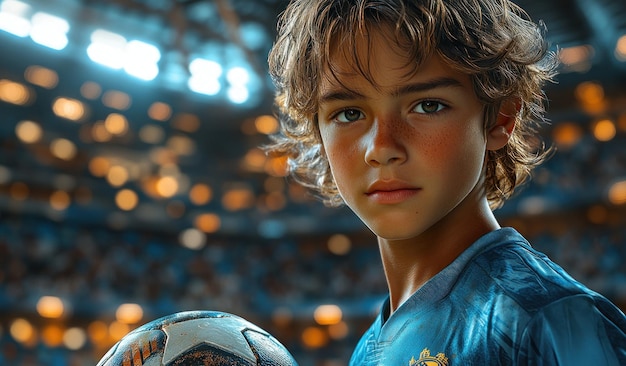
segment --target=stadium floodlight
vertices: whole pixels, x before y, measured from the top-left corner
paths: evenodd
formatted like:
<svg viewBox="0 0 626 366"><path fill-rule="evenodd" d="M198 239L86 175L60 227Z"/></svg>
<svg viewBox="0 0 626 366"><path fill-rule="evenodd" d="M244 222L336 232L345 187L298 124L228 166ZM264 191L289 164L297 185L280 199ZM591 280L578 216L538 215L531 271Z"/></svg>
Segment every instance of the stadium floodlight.
<svg viewBox="0 0 626 366"><path fill-rule="evenodd" d="M65 19L43 12L38 12L32 16L32 26L30 32L31 39L35 42L46 47L56 50L62 50L67 46L68 42L67 34L70 29L70 25Z"/></svg>
<svg viewBox="0 0 626 366"><path fill-rule="evenodd" d="M28 17L31 7L27 4L20 1L12 0L4 0L0 5L0 30L1 30L19 37L26 37L29 35L31 28L31 23Z"/></svg>
<svg viewBox="0 0 626 366"><path fill-rule="evenodd" d="M250 81L251 77L249 71L244 67L236 66L229 69L226 75L226 78L230 86L227 93L228 98L232 103L237 104L242 104L248 101L250 97L250 92L247 85Z"/></svg>
<svg viewBox="0 0 626 366"><path fill-rule="evenodd" d="M250 95L248 88L244 85L236 85L229 87L227 94L230 101L236 104L242 104L248 101Z"/></svg>
<svg viewBox="0 0 626 366"><path fill-rule="evenodd" d="M244 86L250 81L250 77L249 73L247 69L243 67L232 67L227 73L226 78L230 85L235 86Z"/></svg>
<svg viewBox="0 0 626 366"><path fill-rule="evenodd" d="M142 59L145 63L158 63L161 57L161 53L157 47L151 44L136 40L131 40L126 47L127 55L131 58L138 58Z"/></svg>
<svg viewBox="0 0 626 366"><path fill-rule="evenodd" d="M221 89L221 83L216 79L206 79L192 75L188 80L188 87L193 91L197 93L213 96L219 93Z"/></svg>
<svg viewBox="0 0 626 366"><path fill-rule="evenodd" d="M161 57L161 53L156 46L136 40L132 40L126 44L126 59L124 65L124 70L129 74L143 80L151 80L155 79L159 72L158 63Z"/></svg>
<svg viewBox="0 0 626 366"><path fill-rule="evenodd" d="M87 48L87 53L90 59L95 62L113 69L120 69L124 66L126 49L127 42L125 37L118 34L101 29L96 29L91 36L91 43Z"/></svg>
<svg viewBox="0 0 626 366"><path fill-rule="evenodd" d="M223 71L222 67L219 63L214 61L201 58L196 58L191 61L189 66L189 70L192 75L202 79L218 79L221 75Z"/></svg>
<svg viewBox="0 0 626 366"><path fill-rule="evenodd" d="M87 49L87 53L91 60L95 62L114 69L122 69L130 75L145 80L153 80L158 76L159 72L158 62L161 58L161 52L157 47L151 44L136 40L127 41L125 37L116 33L100 29L93 31L91 38L91 43Z"/></svg>
<svg viewBox="0 0 626 366"><path fill-rule="evenodd" d="M188 81L188 85L191 90L198 93L208 95L215 95L219 93L221 89L221 84L219 79L223 71L221 65L217 62L201 58L196 58L189 63L189 70L191 75Z"/></svg>
<svg viewBox="0 0 626 366"><path fill-rule="evenodd" d="M143 80L148 81L153 80L157 77L159 73L159 69L157 64L152 64L139 61L135 60L128 60L124 66L124 70L130 75Z"/></svg>

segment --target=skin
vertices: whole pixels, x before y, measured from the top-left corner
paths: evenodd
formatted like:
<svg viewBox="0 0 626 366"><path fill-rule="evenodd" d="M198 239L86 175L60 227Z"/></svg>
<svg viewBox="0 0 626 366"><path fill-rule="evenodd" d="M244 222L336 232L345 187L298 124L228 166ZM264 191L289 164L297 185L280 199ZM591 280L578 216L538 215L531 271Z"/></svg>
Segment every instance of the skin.
<svg viewBox="0 0 626 366"><path fill-rule="evenodd" d="M321 82L318 121L322 142L335 182L344 201L376 235L389 288L392 312L427 281L439 272L482 235L500 227L489 207L483 187L486 151L501 149L507 142L514 125L514 111L502 110L493 128L484 129L483 105L476 96L469 76L452 69L437 55L430 56L416 69L384 29L378 29L357 41L356 55L374 78L370 81L355 70L352 53L336 46L331 54L334 76L327 70Z"/></svg>

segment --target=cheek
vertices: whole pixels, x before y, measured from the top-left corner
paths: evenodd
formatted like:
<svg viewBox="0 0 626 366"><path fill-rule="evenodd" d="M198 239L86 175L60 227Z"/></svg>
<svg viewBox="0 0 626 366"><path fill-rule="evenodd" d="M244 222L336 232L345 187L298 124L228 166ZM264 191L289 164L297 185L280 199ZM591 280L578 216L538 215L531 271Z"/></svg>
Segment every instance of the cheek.
<svg viewBox="0 0 626 366"><path fill-rule="evenodd" d="M349 183L350 179L355 173L355 165L364 159L358 157L358 148L356 148L354 142L347 141L341 139L336 136L325 136L322 132L322 141L327 160L328 160L334 181L342 195L345 193L344 186Z"/></svg>
<svg viewBox="0 0 626 366"><path fill-rule="evenodd" d="M472 128L456 128L449 131L443 131L439 134L431 136L431 139L424 141L423 157L434 170L447 170L451 175L460 174L470 171L474 171L481 168L484 159L485 151L485 142L480 129ZM468 122L467 126L473 126Z"/></svg>
<svg viewBox="0 0 626 366"><path fill-rule="evenodd" d="M331 140L324 144L325 147L326 155L330 165L333 175L336 179L340 176L349 172L351 167L353 167L357 161L357 149L354 148L354 145L347 142L340 142Z"/></svg>

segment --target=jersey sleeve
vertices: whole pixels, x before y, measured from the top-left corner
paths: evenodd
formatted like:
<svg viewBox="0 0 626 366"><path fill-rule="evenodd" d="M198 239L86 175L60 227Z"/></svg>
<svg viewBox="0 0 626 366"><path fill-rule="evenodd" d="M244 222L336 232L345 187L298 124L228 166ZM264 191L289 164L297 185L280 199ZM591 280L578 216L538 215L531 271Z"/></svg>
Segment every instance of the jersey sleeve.
<svg viewBox="0 0 626 366"><path fill-rule="evenodd" d="M579 295L564 298L541 309L532 319L522 334L517 353L517 365L598 365L615 366L626 365L626 322L623 314L611 304L597 304L591 296L585 295Z"/></svg>

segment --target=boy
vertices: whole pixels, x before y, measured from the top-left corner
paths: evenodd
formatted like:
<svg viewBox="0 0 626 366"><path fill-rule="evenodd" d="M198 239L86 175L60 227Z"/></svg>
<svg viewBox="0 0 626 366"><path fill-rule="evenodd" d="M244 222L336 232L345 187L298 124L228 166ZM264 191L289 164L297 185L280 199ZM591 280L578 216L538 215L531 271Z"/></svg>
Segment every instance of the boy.
<svg viewBox="0 0 626 366"><path fill-rule="evenodd" d="M501 228L491 212L505 201L547 154L533 132L544 117L542 86L554 76L555 58L549 53L541 30L514 3L504 0L293 0L280 19L278 39L269 56L270 72L278 89L276 99L282 128L269 150L289 156L291 174L301 183L317 190L329 205L347 204L376 235L390 294L377 319L359 342L349 363L353 365L626 365L626 316L607 299L579 284L541 253L536 252L514 228Z"/></svg>

